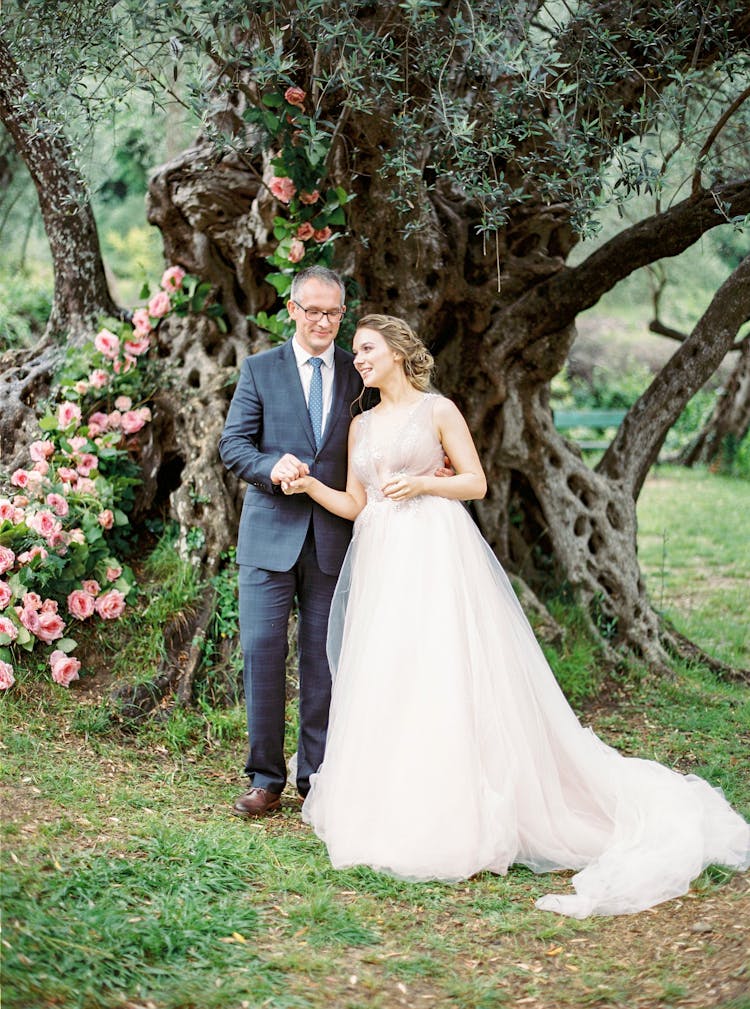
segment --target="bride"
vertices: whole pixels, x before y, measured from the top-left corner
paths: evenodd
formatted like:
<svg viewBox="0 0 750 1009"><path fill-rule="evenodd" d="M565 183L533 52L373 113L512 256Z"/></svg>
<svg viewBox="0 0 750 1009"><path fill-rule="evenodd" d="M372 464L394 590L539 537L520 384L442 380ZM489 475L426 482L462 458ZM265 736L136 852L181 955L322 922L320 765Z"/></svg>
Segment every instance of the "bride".
<svg viewBox="0 0 750 1009"><path fill-rule="evenodd" d="M335 868L363 864L404 879L457 881L484 870L502 874L515 862L539 872L575 868L574 894L547 894L536 906L575 917L636 912L686 892L692 880L711 862L744 870L750 863L750 827L708 783L693 775L683 776L653 761L623 757L579 723L561 692L502 569L461 502L484 497L487 483L467 425L453 402L429 391L432 356L403 320L371 314L360 321L354 340L355 364L365 386L380 389L380 404L353 420L349 437L349 470L346 491L335 491L309 475L282 486L285 493L306 493L332 513L357 521L332 606L327 639L334 687L325 757L303 806L303 816L325 842ZM446 453L456 475L434 476Z"/></svg>

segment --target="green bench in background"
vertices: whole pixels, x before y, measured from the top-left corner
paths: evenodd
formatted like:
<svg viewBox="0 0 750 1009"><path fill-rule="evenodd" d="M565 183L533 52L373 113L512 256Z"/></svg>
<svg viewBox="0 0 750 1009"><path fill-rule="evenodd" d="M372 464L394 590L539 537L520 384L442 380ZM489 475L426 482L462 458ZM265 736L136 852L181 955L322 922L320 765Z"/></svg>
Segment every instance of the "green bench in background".
<svg viewBox="0 0 750 1009"><path fill-rule="evenodd" d="M604 434L607 429L619 427L627 411L623 409L592 409L562 409L553 411L554 425L560 432L568 432L581 430L581 435L573 434L568 435L584 450L604 450L609 446L611 438L604 438ZM591 432L599 437L591 437L588 432Z"/></svg>

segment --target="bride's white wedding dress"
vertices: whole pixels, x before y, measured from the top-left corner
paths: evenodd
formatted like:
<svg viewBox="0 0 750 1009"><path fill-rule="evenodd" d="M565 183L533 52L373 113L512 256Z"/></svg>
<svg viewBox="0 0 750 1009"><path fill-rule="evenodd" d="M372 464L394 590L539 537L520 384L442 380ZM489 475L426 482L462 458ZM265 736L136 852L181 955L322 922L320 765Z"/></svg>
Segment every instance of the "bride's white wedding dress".
<svg viewBox="0 0 750 1009"><path fill-rule="evenodd" d="M543 896L536 906L576 917L635 912L686 892L702 869L713 862L741 869L750 865L750 827L708 783L693 775L683 776L655 762L622 756L581 725L563 696L502 569L461 503L430 495L395 504L378 490L392 473L433 474L444 456L431 420L435 396L425 395L407 416L397 436L381 427L378 415L366 412L359 420L352 465L367 490L368 503L358 518L330 614L329 649L334 682L326 756L303 807L303 816L325 842L335 868L363 864L407 880L461 880L483 870L504 874L516 862L539 872L565 868L579 870L572 881L576 894Z"/></svg>

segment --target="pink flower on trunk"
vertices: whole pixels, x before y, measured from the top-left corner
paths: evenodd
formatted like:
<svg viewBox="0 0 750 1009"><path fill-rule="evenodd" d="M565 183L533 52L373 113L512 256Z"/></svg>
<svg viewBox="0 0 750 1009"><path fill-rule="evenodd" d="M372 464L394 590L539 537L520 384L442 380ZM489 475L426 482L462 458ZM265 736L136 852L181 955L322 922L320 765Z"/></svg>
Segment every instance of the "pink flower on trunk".
<svg viewBox="0 0 750 1009"><path fill-rule="evenodd" d="M103 529L108 530L112 528L114 523L114 517L112 512L110 509L106 509L99 513L98 518L99 523Z"/></svg>
<svg viewBox="0 0 750 1009"><path fill-rule="evenodd" d="M7 499L0 499L0 524L7 521L14 525L18 524L24 519L23 511Z"/></svg>
<svg viewBox="0 0 750 1009"><path fill-rule="evenodd" d="M78 675L81 665L79 660L59 650L54 650L50 657L50 663L53 680L59 684L66 687L74 680L79 678Z"/></svg>
<svg viewBox="0 0 750 1009"><path fill-rule="evenodd" d="M109 566L106 570L106 575L107 581L111 582L115 581L119 578L122 573L122 566Z"/></svg>
<svg viewBox="0 0 750 1009"><path fill-rule="evenodd" d="M185 270L178 266L172 266L165 270L161 279L160 285L166 292L173 292L177 290L181 287L185 275Z"/></svg>
<svg viewBox="0 0 750 1009"><path fill-rule="evenodd" d="M14 622L9 617L0 617L0 634L7 635L10 641L12 641L16 639L18 631Z"/></svg>
<svg viewBox="0 0 750 1009"><path fill-rule="evenodd" d="M48 510L44 509L39 511L27 520L27 526L44 538L48 540L61 532L62 527L60 521Z"/></svg>
<svg viewBox="0 0 750 1009"><path fill-rule="evenodd" d="M284 92L284 98L288 104L298 107L302 110L304 110L304 100L306 96L306 92L300 88L295 86L291 86Z"/></svg>
<svg viewBox="0 0 750 1009"><path fill-rule="evenodd" d="M22 489L28 488L29 480L29 471L20 468L15 470L11 476L11 484Z"/></svg>
<svg viewBox="0 0 750 1009"><path fill-rule="evenodd" d="M90 579L82 581L82 590L91 596L97 596L101 590L99 583L94 579Z"/></svg>
<svg viewBox="0 0 750 1009"><path fill-rule="evenodd" d="M141 418L145 423L151 422L152 418L151 410L147 407L139 407L136 412Z"/></svg>
<svg viewBox="0 0 750 1009"><path fill-rule="evenodd" d="M137 340L129 340L125 342L124 347L127 354L136 357L140 356L147 352L151 344L150 337L147 335L143 335Z"/></svg>
<svg viewBox="0 0 750 1009"><path fill-rule="evenodd" d="M103 594L96 600L95 605L96 611L102 619L115 619L120 617L124 611L125 607L125 599L124 594L115 589L111 589Z"/></svg>
<svg viewBox="0 0 750 1009"><path fill-rule="evenodd" d="M320 199L320 192L316 189L311 192L302 191L300 194L300 202L307 205L313 205Z"/></svg>
<svg viewBox="0 0 750 1009"><path fill-rule="evenodd" d="M35 462L47 461L54 453L55 447L51 441L45 440L40 440L32 443L29 450L31 458Z"/></svg>
<svg viewBox="0 0 750 1009"><path fill-rule="evenodd" d="M103 369L96 369L89 375L89 382L92 387L97 389L101 389L109 383L109 376Z"/></svg>
<svg viewBox="0 0 750 1009"><path fill-rule="evenodd" d="M96 336L94 342L95 348L106 357L112 360L116 358L119 352L120 341L118 337L106 328L100 331Z"/></svg>
<svg viewBox="0 0 750 1009"><path fill-rule="evenodd" d="M79 494L97 496L97 488L95 482L91 479L87 477L81 477L78 481L76 489Z"/></svg>
<svg viewBox="0 0 750 1009"><path fill-rule="evenodd" d="M23 596L21 601L24 608L36 611L40 610L42 606L42 599L36 592L26 592Z"/></svg>
<svg viewBox="0 0 750 1009"><path fill-rule="evenodd" d="M85 453L80 455L77 461L77 472L83 477L88 477L92 471L98 467L98 457L90 453Z"/></svg>
<svg viewBox="0 0 750 1009"><path fill-rule="evenodd" d="M0 610L4 610L8 605L12 597L12 593L9 585L5 582L0 580Z"/></svg>
<svg viewBox="0 0 750 1009"><path fill-rule="evenodd" d="M43 461L36 462L33 467L34 471L38 473L43 476L46 476L49 471L50 466L46 460L41 460Z"/></svg>
<svg viewBox="0 0 750 1009"><path fill-rule="evenodd" d="M36 610L23 607L16 607L16 613L24 627L31 633L36 634L39 627L39 617Z"/></svg>
<svg viewBox="0 0 750 1009"><path fill-rule="evenodd" d="M136 363L136 358L127 353L122 361L118 360L113 363L113 369L116 374L125 374L129 372Z"/></svg>
<svg viewBox="0 0 750 1009"><path fill-rule="evenodd" d="M135 434L144 427L145 422L138 411L128 411L122 415L121 422L122 431L127 435Z"/></svg>
<svg viewBox="0 0 750 1009"><path fill-rule="evenodd" d="M132 399L125 395L119 395L114 402L115 408L120 411L126 411L131 409L132 405Z"/></svg>
<svg viewBox="0 0 750 1009"><path fill-rule="evenodd" d="M38 626L34 632L39 639L49 643L63 636L64 628L64 622L58 614L42 610L38 615Z"/></svg>
<svg viewBox="0 0 750 1009"><path fill-rule="evenodd" d="M306 222L298 227L296 234L297 239L301 241L306 241L313 237L314 230L310 222Z"/></svg>
<svg viewBox="0 0 750 1009"><path fill-rule="evenodd" d="M70 445L74 452L80 452L86 445L88 441L87 437L81 436L74 436L68 440Z"/></svg>
<svg viewBox="0 0 750 1009"><path fill-rule="evenodd" d="M43 603L41 607L41 612L58 613L58 605L57 601L50 598L47 598Z"/></svg>
<svg viewBox="0 0 750 1009"><path fill-rule="evenodd" d="M305 247L303 242L297 239L293 239L291 243L290 250L288 256L288 260L293 263L297 263L301 261L305 254Z"/></svg>
<svg viewBox="0 0 750 1009"><path fill-rule="evenodd" d="M58 467L57 474L58 478L65 483L75 483L78 479L78 474L76 470L69 467Z"/></svg>
<svg viewBox="0 0 750 1009"><path fill-rule="evenodd" d="M88 422L88 429L90 437L94 437L106 431L107 427L108 419L107 415L101 412L96 412L90 416Z"/></svg>
<svg viewBox="0 0 750 1009"><path fill-rule="evenodd" d="M316 230L314 232L314 240L319 243L324 242L331 238L332 234L331 228L326 226L325 228Z"/></svg>
<svg viewBox="0 0 750 1009"><path fill-rule="evenodd" d="M13 667L8 662L0 661L0 690L5 690L10 688L14 684L15 680Z"/></svg>
<svg viewBox="0 0 750 1009"><path fill-rule="evenodd" d="M168 294L164 291L159 291L148 301L148 313L151 318L160 318L166 315L171 310L171 303Z"/></svg>
<svg viewBox="0 0 750 1009"><path fill-rule="evenodd" d="M121 414L119 410L114 410L107 416L107 427L112 430L116 430L120 428L121 422Z"/></svg>
<svg viewBox="0 0 750 1009"><path fill-rule="evenodd" d="M68 610L73 617L80 620L84 620L92 616L95 611L94 599L92 595L83 590L75 590L67 596L67 604Z"/></svg>
<svg viewBox="0 0 750 1009"><path fill-rule="evenodd" d="M269 187L271 192L280 202L288 204L296 193L296 188L292 179L287 177L274 177L271 181Z"/></svg>
<svg viewBox="0 0 750 1009"><path fill-rule="evenodd" d="M74 424L79 424L81 420L81 411L79 405L66 401L59 406L57 419L58 421L58 427L64 430Z"/></svg>
<svg viewBox="0 0 750 1009"><path fill-rule="evenodd" d="M5 573L13 567L16 559L16 556L13 550L8 547L0 546L0 575Z"/></svg>
<svg viewBox="0 0 750 1009"><path fill-rule="evenodd" d="M69 513L69 506L67 501L62 495L55 493L49 493L46 498L46 503L53 509L57 516L64 517Z"/></svg>
<svg viewBox="0 0 750 1009"><path fill-rule="evenodd" d="M138 308L133 314L133 318L132 320L135 332L142 334L147 334L153 329L147 308Z"/></svg>

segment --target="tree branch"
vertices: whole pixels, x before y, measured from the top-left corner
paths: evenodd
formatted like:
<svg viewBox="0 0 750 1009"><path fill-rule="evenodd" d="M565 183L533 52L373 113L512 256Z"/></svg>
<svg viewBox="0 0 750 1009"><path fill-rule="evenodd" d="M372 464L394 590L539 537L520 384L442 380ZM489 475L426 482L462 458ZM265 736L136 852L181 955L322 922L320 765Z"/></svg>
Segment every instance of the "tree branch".
<svg viewBox="0 0 750 1009"><path fill-rule="evenodd" d="M655 461L668 431L690 399L714 372L730 348L739 329L750 311L750 256L747 256L718 290L706 311L689 336L628 412L615 437L596 468L598 473L620 481L637 497L650 468Z"/></svg>
<svg viewBox="0 0 750 1009"><path fill-rule="evenodd" d="M702 169L705 158L720 132L734 113L750 96L750 85L739 95L735 99L722 115L714 126L696 158L696 167L692 182L692 192L695 196L700 192L702 185Z"/></svg>

